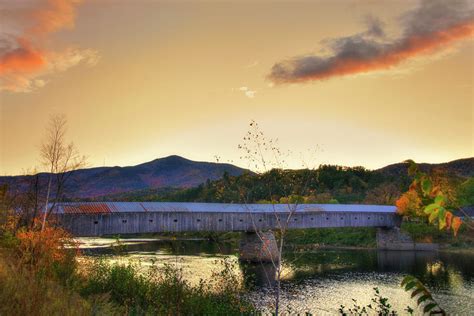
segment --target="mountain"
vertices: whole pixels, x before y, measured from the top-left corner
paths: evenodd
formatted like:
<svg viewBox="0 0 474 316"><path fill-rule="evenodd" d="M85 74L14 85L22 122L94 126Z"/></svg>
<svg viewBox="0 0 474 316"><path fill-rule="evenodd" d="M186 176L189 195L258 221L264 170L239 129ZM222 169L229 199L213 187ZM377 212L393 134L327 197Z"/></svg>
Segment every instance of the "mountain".
<svg viewBox="0 0 474 316"><path fill-rule="evenodd" d="M417 163L421 171L429 173L435 169L443 170L446 174L453 175L464 178L469 177L474 177L474 158L466 158L444 163L433 164L425 163ZM374 170L383 174L383 175L390 176L398 177L407 174L407 163L395 163L376 170Z"/></svg>
<svg viewBox="0 0 474 316"><path fill-rule="evenodd" d="M159 201L192 202L243 203L269 201L269 191L273 200L279 200L293 194L303 196L305 200L315 203L372 204L380 204L393 205L400 195L408 189L412 179L408 176L406 163L400 163L377 170L368 170L362 167L346 167L331 165L321 165L317 170L274 170L259 176L245 176L227 177L213 181L197 187L181 189L139 190L120 194L101 197L102 200L113 201ZM452 189L456 191L468 176L472 175L474 159L470 158L443 164L421 164L421 169L428 171L441 169ZM245 192L244 197L241 192Z"/></svg>
<svg viewBox="0 0 474 316"><path fill-rule="evenodd" d="M230 164L220 163L200 162L189 160L179 156L170 156L134 166L124 167L102 167L77 170L70 174L65 192L67 197L74 198L89 198L126 192L130 191L152 189L167 188L171 187L182 188L194 187L209 180L215 180L221 178L225 172L232 176L240 175L248 170L243 169ZM14 190L25 192L33 176L5 176L0 178L0 185L7 183ZM48 173L40 173L39 178L42 183L46 182L48 177Z"/></svg>
<svg viewBox="0 0 474 316"><path fill-rule="evenodd" d="M213 181L221 179L226 171L230 176L237 176L249 171L230 164L199 162L193 161L177 156L170 156L135 166L125 167L103 167L77 170L70 175L65 192L66 198L101 200L154 200L164 197L171 199L214 201L213 191L207 186L199 188L197 186L209 180ZM410 181L407 175L407 163L397 163L372 171L361 168L346 168L334 166L322 166L317 170L319 183L315 189L319 193L326 192L337 198L341 202L356 202L364 198L368 191L383 183L389 183L400 188L407 186ZM474 158L467 158L439 164L419 163L422 171L429 172L435 169L443 169L446 174L454 176L461 180L470 177L474 177ZM12 176L10 177L0 177L0 185L7 183L14 191L25 192L34 176ZM43 191L48 178L48 173L43 173L39 176ZM218 186L227 181L223 180L211 184L210 187ZM258 179L253 179L255 188L260 185ZM190 197L183 197L184 193Z"/></svg>

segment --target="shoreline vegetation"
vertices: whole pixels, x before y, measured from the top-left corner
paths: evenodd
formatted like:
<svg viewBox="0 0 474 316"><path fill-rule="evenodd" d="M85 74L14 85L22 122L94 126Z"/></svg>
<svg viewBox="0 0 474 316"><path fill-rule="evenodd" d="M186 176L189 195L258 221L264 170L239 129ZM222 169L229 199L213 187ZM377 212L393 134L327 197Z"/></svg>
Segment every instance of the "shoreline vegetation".
<svg viewBox="0 0 474 316"><path fill-rule="evenodd" d="M58 236L63 235L52 233L39 243L37 233L18 237L8 234L2 236L0 244L0 314L11 315L27 314L32 315L58 314L75 315L144 315L173 313L178 315L197 314L216 315L220 314L237 315L259 313L245 296L245 292L228 262L223 262L223 271L216 271L210 281L203 281L197 286L190 285L183 277L181 270L170 265L160 268L151 268L145 275L136 264L109 264L100 259L93 260L89 265L80 267L76 261L77 249L64 243L58 248L41 247L40 245L56 245ZM361 232L343 232L341 236L349 237L356 233L366 237L374 233L368 229ZM353 246L338 246L334 245L323 245L318 249L347 248L357 249ZM310 245L312 234L307 232L305 242L299 245ZM474 248L453 247L454 251L468 251ZM338 240L333 232L331 240L345 241L340 235ZM162 236L173 240L181 237ZM230 236L222 242L232 242ZM72 239L66 242L74 245Z"/></svg>
<svg viewBox="0 0 474 316"><path fill-rule="evenodd" d="M190 314L203 315L227 315L260 314L252 302L246 295L247 291L238 276L232 268L231 263L225 259L221 263L222 270L214 272L210 280L203 280L197 285L193 285L184 277L181 269L174 265L155 266L143 272L137 264L107 263L99 257L84 265L77 260L79 255L78 244L69 234L60 228L48 225L44 231L39 229L41 223L35 222L31 229L21 228L17 231L4 229L0 235L0 315L36 315L55 314L78 315L144 315L167 314L186 315ZM287 254L336 248L355 249L372 249L375 244L376 228L352 228L334 229L317 229L290 230L287 235ZM462 226L460 235L455 237L426 223L418 222L404 222L401 227L416 240L439 242L445 246L440 250L473 251L473 232ZM134 239L156 237L173 240L188 239L206 239L211 241L237 244L240 233L187 233L134 236Z"/></svg>
<svg viewBox="0 0 474 316"><path fill-rule="evenodd" d="M207 281L202 280L198 285L191 285L183 276L182 270L172 265L167 265L163 267L153 266L144 273L137 264L117 264L107 263L100 257L84 265L78 263L78 244L65 232L58 228L48 227L46 231L21 231L14 235L4 231L0 239L0 314L11 315L27 314L32 315L58 314L77 315L132 315L175 314L179 315L196 314L215 315L226 314L230 315L257 314L259 313L245 295L246 291L228 260L222 258L221 271L214 271L211 279ZM373 249L372 244L376 229L366 228L353 228L351 229L317 229L289 232L288 237L288 252L334 249ZM432 241L443 241L445 246L439 251L473 251L471 233L460 234L465 244L455 243L449 235L439 234L431 234ZM173 240L188 239L210 239L208 235L189 234L165 235L160 238ZM235 243L239 233L213 234L212 240L219 242ZM419 223L401 226L406 232L419 227ZM353 246L354 242L366 242L364 247ZM314 248L315 239L326 241Z"/></svg>

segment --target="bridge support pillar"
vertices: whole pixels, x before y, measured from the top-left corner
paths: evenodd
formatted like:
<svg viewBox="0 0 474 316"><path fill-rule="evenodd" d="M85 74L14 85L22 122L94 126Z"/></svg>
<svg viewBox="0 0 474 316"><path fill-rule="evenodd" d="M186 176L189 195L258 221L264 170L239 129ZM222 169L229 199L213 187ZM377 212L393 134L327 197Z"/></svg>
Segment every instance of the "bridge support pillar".
<svg viewBox="0 0 474 316"><path fill-rule="evenodd" d="M401 231L399 227L392 227L388 228L377 228L376 238L377 244L377 248L380 250L415 250L415 245L411 237L406 233Z"/></svg>
<svg viewBox="0 0 474 316"><path fill-rule="evenodd" d="M254 262L278 262L279 258L279 251L277 243L273 232L269 231L267 232L250 232L242 233L240 243L240 250L239 248L240 255L239 259L243 261Z"/></svg>
<svg viewBox="0 0 474 316"><path fill-rule="evenodd" d="M399 250L422 251L437 251L439 247L437 243L420 243L414 242L412 238L406 233L401 231L399 227L393 227L389 228L378 228L376 236L377 246L378 250Z"/></svg>

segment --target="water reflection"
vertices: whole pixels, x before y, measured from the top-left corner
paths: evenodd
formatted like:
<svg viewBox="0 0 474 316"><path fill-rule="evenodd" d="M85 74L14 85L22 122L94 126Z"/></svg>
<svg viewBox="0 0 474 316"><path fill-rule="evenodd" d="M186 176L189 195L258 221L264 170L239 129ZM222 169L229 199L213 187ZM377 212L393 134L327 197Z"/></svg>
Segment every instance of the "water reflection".
<svg viewBox="0 0 474 316"><path fill-rule="evenodd" d="M110 255L116 253L119 246L127 253L160 253L179 256L214 255L218 254L223 255L228 255L237 253L231 243L217 243L212 241L191 239L187 240L179 240L165 239L161 240L151 239L122 239L118 244L116 239L84 238L79 239L81 246L81 251L87 255Z"/></svg>
<svg viewBox="0 0 474 316"><path fill-rule="evenodd" d="M322 312L326 311L320 308L326 306L326 309L336 313L338 304L352 305L351 299L355 298L363 302L369 303L371 295L370 290L375 286L379 287L384 295L390 297L392 305L402 311L407 305L416 306L409 296L399 286L401 279L408 274L416 276L431 290L434 296L448 312L460 315L471 315L474 307L474 254L457 254L442 252L382 251L348 250L326 250L302 254L286 254L285 259L285 266L292 271L292 278L287 281L288 293L296 291L300 297L296 300L291 297L285 298L287 304L296 304L301 313L307 309ZM321 296L326 298L322 301Z"/></svg>
<svg viewBox="0 0 474 316"><path fill-rule="evenodd" d="M372 288L376 286L380 288L383 295L390 297L390 303L398 310L402 312L407 305L415 306L409 295L400 288L399 284L404 275L411 274L417 277L431 289L435 297L449 313L468 316L474 307L474 255L431 252L351 250L323 250L301 253L284 253L282 301L284 305L291 305L294 312L312 311L319 314L336 313L340 303L350 307L352 298L357 298L361 304L369 304L373 294ZM173 262L182 267L186 277L192 282L197 283L201 279L211 278L212 272L220 269L218 258L224 257L232 259L243 282L250 291L250 296L262 308L267 308L272 303L271 289L275 280L275 269L272 264L254 264L244 263L237 260L237 245L229 243L218 243L200 240L123 240L123 253L117 253L115 247L109 247L115 240L91 239L83 241L83 252L86 256L107 255L110 259L127 261L138 260L145 266L155 261L161 264Z"/></svg>
<svg viewBox="0 0 474 316"><path fill-rule="evenodd" d="M252 289L262 287L272 287L275 285L276 277L276 270L275 266L271 263L250 263L239 261L240 268L241 268L244 279L245 284L248 289Z"/></svg>

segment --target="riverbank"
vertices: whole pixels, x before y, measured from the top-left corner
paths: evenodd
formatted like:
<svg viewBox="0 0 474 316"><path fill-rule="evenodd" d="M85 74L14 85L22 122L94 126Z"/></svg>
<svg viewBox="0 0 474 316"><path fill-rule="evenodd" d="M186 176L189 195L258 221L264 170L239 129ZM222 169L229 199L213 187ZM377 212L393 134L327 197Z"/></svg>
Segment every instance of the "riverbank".
<svg viewBox="0 0 474 316"><path fill-rule="evenodd" d="M285 237L285 248L289 249L298 250L331 249L376 249L376 228L360 227L357 228L345 227L343 228L328 228L306 229L289 230ZM461 229L459 235L455 237L452 233L440 230L436 227L425 223L411 222L403 222L401 226L401 230L406 233L417 243L435 243L439 245L440 250L447 251L467 250L472 249L474 252L474 231L468 228L464 225ZM187 233L173 233L141 235L137 237L145 238L176 239L182 240L191 239L203 239L213 241L220 243L230 243L237 247L240 237L240 233L236 232L227 232L223 233L211 232L189 232ZM279 233L276 231L276 237L279 238Z"/></svg>
<svg viewBox="0 0 474 316"><path fill-rule="evenodd" d="M244 288L239 281L239 276L235 274L231 264L224 259L220 270L214 270L211 278L204 280L197 285L192 285L183 276L182 271L173 265L151 266L144 273L140 266L132 263L118 264L105 261L99 258L79 263L76 243L60 229L48 228L44 230L21 231L14 235L8 233L0 236L0 315L161 315L217 315L233 315L252 314L256 312L252 303L244 297Z"/></svg>
<svg viewBox="0 0 474 316"><path fill-rule="evenodd" d="M0 314L12 315L23 314L33 315L60 314L73 315L102 314L117 315L172 314L221 314L238 315L252 312L254 307L271 306L273 297L268 288L256 289L251 285L241 292L238 280L232 274L233 269L217 269L214 260L220 260L235 255L222 253L221 247L206 249L207 245L217 243L201 240L194 236L188 243L192 247L176 247L181 241L172 236L167 236L171 249L165 249L151 239L142 239L153 247L149 248L133 249L131 240L125 249L117 249L122 251L105 256L106 262L90 258L91 264L82 267L80 273L72 261L62 261L38 270L18 259L17 241L13 240L6 256L1 253L0 262ZM339 304L349 305L354 297L370 301L371 295L369 289L375 286L380 287L397 309L402 311L404 306L413 302L399 285L402 276L407 273L416 275L433 288L440 284L453 290L451 294L440 296L448 311L459 312L459 306L451 303L454 293L457 300L467 300L464 305L469 307L471 257L463 255L445 255L434 253L386 252L352 250L354 251L310 251L303 253L285 253L285 274L282 292L282 305L302 314L306 311L317 312L322 308L336 315ZM272 267L259 265L243 265L234 260L234 266L245 276L266 278ZM179 269L187 269L189 273L196 274L203 269L205 265L217 272L198 285L191 284L186 275ZM115 239L94 242L97 248ZM165 266L166 257L173 257L173 265ZM179 265L182 257L195 263ZM117 258L124 258L123 264L116 265ZM67 253L75 248L63 248ZM456 276L455 284L448 283ZM460 276L466 280L460 283ZM204 247L194 247L201 243ZM135 266L133 259L138 260Z"/></svg>
<svg viewBox="0 0 474 316"><path fill-rule="evenodd" d="M414 275L426 284L447 310L453 313L463 315L466 310L471 307L472 273L471 263L473 256L460 254L450 254L445 252L385 251L354 249L328 249L294 252L289 249L284 251L284 261L282 291L282 306L291 307L292 311L304 314L306 310L317 314L325 309L331 314L338 314L337 309L340 305L351 306L353 297L361 302L370 302L372 298L371 288L378 287L388 297L393 308L401 312L408 305L415 307L410 297L399 285L403 277L408 274ZM163 239L148 242L148 246L133 247L130 242L123 253L115 254L112 250L104 257L111 262L137 262L145 270L154 262L159 266L169 263L183 270L185 279L194 284L198 284L200 278L211 280L212 276L208 271L212 269L219 270L217 262L224 258L230 258L234 264L235 271L240 274L243 280L247 280L248 295L256 307L268 312L271 311L272 295L268 284L268 277L275 272L271 264L260 264L254 265L238 261L236 251L229 252L230 244L222 244L218 247L210 247L217 243L202 239L190 238L186 241ZM90 253L92 258L102 255Z"/></svg>

